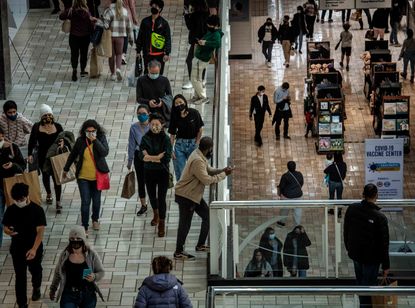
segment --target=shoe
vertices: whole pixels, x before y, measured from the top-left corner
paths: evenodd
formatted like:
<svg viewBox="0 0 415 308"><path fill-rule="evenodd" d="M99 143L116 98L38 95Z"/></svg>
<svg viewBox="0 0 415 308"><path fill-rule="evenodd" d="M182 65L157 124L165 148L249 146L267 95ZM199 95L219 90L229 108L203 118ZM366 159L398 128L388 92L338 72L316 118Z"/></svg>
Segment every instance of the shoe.
<svg viewBox="0 0 415 308"><path fill-rule="evenodd" d="M267 67L270 68L272 67L272 65L270 61L267 62Z"/></svg>
<svg viewBox="0 0 415 308"><path fill-rule="evenodd" d="M56 202L56 210L57 214L60 214L62 209L62 205L61 207L60 202Z"/></svg>
<svg viewBox="0 0 415 308"><path fill-rule="evenodd" d="M93 221L93 230L97 230L96 231L100 230L100 223L97 221Z"/></svg>
<svg viewBox="0 0 415 308"><path fill-rule="evenodd" d="M195 96L194 96L187 101L189 103L193 103L201 99Z"/></svg>
<svg viewBox="0 0 415 308"><path fill-rule="evenodd" d="M112 74L110 78L112 81L116 81L117 78L115 74Z"/></svg>
<svg viewBox="0 0 415 308"><path fill-rule="evenodd" d="M77 70L73 70L72 77L72 81L74 81L74 82L78 80L77 75Z"/></svg>
<svg viewBox="0 0 415 308"><path fill-rule="evenodd" d="M329 209L328 212L329 215L334 215L334 209Z"/></svg>
<svg viewBox="0 0 415 308"><path fill-rule="evenodd" d="M304 137L307 138L308 138L308 134L305 134Z"/></svg>
<svg viewBox="0 0 415 308"><path fill-rule="evenodd" d="M349 66L347 64L346 69L346 71L349 71Z"/></svg>
<svg viewBox="0 0 415 308"><path fill-rule="evenodd" d="M51 15L54 15L60 12L60 9L56 8L52 10L54 11L51 12Z"/></svg>
<svg viewBox="0 0 415 308"><path fill-rule="evenodd" d="M285 66L287 69L289 66L288 62Z"/></svg>
<svg viewBox="0 0 415 308"><path fill-rule="evenodd" d="M339 62L340 67L344 68L343 67L343 62Z"/></svg>
<svg viewBox="0 0 415 308"><path fill-rule="evenodd" d="M191 81L189 81L181 87L183 88L181 89L192 89L193 87Z"/></svg>
<svg viewBox="0 0 415 308"><path fill-rule="evenodd" d="M80 76L83 77L87 77L88 76L88 72L84 71L81 71Z"/></svg>
<svg viewBox="0 0 415 308"><path fill-rule="evenodd" d="M52 204L53 202L53 197L51 195L47 195L46 199L46 203L48 204Z"/></svg>
<svg viewBox="0 0 415 308"><path fill-rule="evenodd" d="M38 301L41 297L41 292L40 288L34 288L32 292L32 298L31 296L32 301Z"/></svg>
<svg viewBox="0 0 415 308"><path fill-rule="evenodd" d="M165 235L165 221L164 219L160 219L159 221L158 228L158 237L164 237Z"/></svg>
<svg viewBox="0 0 415 308"><path fill-rule="evenodd" d="M333 19L329 19L328 21L329 23L333 23Z"/></svg>
<svg viewBox="0 0 415 308"><path fill-rule="evenodd" d="M404 80L406 80L407 74L405 73L400 73L401 77L403 77Z"/></svg>
<svg viewBox="0 0 415 308"><path fill-rule="evenodd" d="M388 30L385 30L384 34L385 32L385 34L390 33L389 29L386 29Z"/></svg>
<svg viewBox="0 0 415 308"><path fill-rule="evenodd" d="M285 134L284 139L291 139L291 137L287 135L286 136Z"/></svg>
<svg viewBox="0 0 415 308"><path fill-rule="evenodd" d="M126 56L124 53L122 56L122 65L127 65Z"/></svg>
<svg viewBox="0 0 415 308"><path fill-rule="evenodd" d="M122 81L122 77L121 70L120 69L116 69L116 76L118 81Z"/></svg>
<svg viewBox="0 0 415 308"><path fill-rule="evenodd" d="M174 259L178 260L187 261L192 261L196 259L195 256L192 255L184 251L179 253L175 252L174 255Z"/></svg>
<svg viewBox="0 0 415 308"><path fill-rule="evenodd" d="M137 216L140 216L146 213L148 208L147 209L147 205L142 205L140 209L137 213Z"/></svg>
<svg viewBox="0 0 415 308"><path fill-rule="evenodd" d="M399 43L394 44L395 47L401 47L403 46Z"/></svg>
<svg viewBox="0 0 415 308"><path fill-rule="evenodd" d="M202 98L200 99L199 99L193 102L195 105L201 105L207 103L209 103L209 99L207 98Z"/></svg>
<svg viewBox="0 0 415 308"><path fill-rule="evenodd" d="M302 54L302 52L303 51L299 50L299 54Z"/></svg>
<svg viewBox="0 0 415 308"><path fill-rule="evenodd" d="M207 245L202 245L200 246L196 246L195 249L196 252L208 252L210 251L210 247Z"/></svg>
<svg viewBox="0 0 415 308"><path fill-rule="evenodd" d="M153 209L153 219L151 221L151 226L157 226L159 222L159 213L158 209Z"/></svg>
<svg viewBox="0 0 415 308"><path fill-rule="evenodd" d="M280 135L276 135L276 140L279 140L280 139Z"/></svg>
<svg viewBox="0 0 415 308"><path fill-rule="evenodd" d="M340 220L342 217L342 209L339 209L338 212L337 216Z"/></svg>
<svg viewBox="0 0 415 308"><path fill-rule="evenodd" d="M277 221L277 225L282 226L280 227L285 227L286 224L285 223L281 221Z"/></svg>
<svg viewBox="0 0 415 308"><path fill-rule="evenodd" d="M321 24L324 24L326 22L323 20L321 20Z"/></svg>

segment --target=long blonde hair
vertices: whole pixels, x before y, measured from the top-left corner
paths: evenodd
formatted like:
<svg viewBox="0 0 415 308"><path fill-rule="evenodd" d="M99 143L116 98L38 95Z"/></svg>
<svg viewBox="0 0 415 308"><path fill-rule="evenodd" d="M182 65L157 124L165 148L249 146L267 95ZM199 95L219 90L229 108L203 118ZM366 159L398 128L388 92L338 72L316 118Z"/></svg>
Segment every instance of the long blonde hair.
<svg viewBox="0 0 415 308"><path fill-rule="evenodd" d="M121 19L123 15L123 4L122 0L112 0L112 4L113 3L117 4L115 6L116 17L119 19Z"/></svg>
<svg viewBox="0 0 415 308"><path fill-rule="evenodd" d="M87 11L89 11L89 9L87 5L86 0L73 0L72 10L73 9L83 9Z"/></svg>

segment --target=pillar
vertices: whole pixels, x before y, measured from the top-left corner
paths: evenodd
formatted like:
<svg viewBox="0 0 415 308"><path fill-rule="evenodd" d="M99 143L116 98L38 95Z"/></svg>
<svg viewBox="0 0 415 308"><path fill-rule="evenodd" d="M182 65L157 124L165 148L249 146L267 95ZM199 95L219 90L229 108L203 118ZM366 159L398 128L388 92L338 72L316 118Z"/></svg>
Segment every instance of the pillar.
<svg viewBox="0 0 415 308"><path fill-rule="evenodd" d="M8 14L7 1L0 1L0 99L5 99L10 91L11 87L11 75L10 52L9 42L8 21Z"/></svg>

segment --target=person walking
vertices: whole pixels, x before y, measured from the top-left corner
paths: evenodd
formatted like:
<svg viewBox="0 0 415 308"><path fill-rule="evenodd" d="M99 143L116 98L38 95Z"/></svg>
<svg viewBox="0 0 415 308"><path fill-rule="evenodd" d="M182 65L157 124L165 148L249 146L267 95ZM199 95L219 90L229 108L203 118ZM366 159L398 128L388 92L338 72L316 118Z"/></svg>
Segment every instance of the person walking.
<svg viewBox="0 0 415 308"><path fill-rule="evenodd" d="M415 68L415 40L413 37L413 30L408 28L406 32L407 36L408 37L404 40L402 48L399 57L399 62L403 57L403 71L401 75L405 80L407 76L408 63L409 65L410 63L411 73L410 82L412 83L414 82Z"/></svg>
<svg viewBox="0 0 415 308"><path fill-rule="evenodd" d="M260 248L258 248L254 250L252 258L248 264L245 270L244 277L273 277L273 270L271 266L267 260L264 257Z"/></svg>
<svg viewBox="0 0 415 308"><path fill-rule="evenodd" d="M103 297L97 284L104 276L105 274L101 260L97 252L88 245L86 237L85 229L80 226L73 226L69 233L69 242L61 254L55 268L53 277L49 292L49 298L53 301L60 302L60 307L64 308L68 307L81 308L85 307L90 308L96 307L97 301L96 292L104 302Z"/></svg>
<svg viewBox="0 0 415 308"><path fill-rule="evenodd" d="M383 272L383 277L387 277L390 268L389 251L389 236L388 221L386 216L380 212L380 208L376 204L378 193L377 186L371 183L364 186L363 199L360 203L352 205L348 207L345 214L343 235L346 249L349 257L353 260L356 278L358 286L376 286L379 270L381 265ZM360 307L371 307L371 296L360 296Z"/></svg>
<svg viewBox="0 0 415 308"><path fill-rule="evenodd" d="M289 233L288 233L284 243L283 253L284 265L287 269L291 277L306 277L306 273L309 268L309 258L308 256L307 247L311 245L311 242L303 226L298 225Z"/></svg>
<svg viewBox="0 0 415 308"><path fill-rule="evenodd" d="M364 27L362 15L362 12L364 12L366 16L368 21L368 25L369 29L372 29L372 23L371 14L369 9L357 9L356 11L358 15L358 21L360 26L360 30L363 30Z"/></svg>
<svg viewBox="0 0 415 308"><path fill-rule="evenodd" d="M169 23L160 15L164 7L164 0L151 0L150 3L151 11L151 15L143 19L140 24L138 36L136 42L136 48L137 56L141 58L141 51L145 69L144 74L148 74L148 63L152 60L157 60L161 65L160 74L163 75L165 63L170 59L171 48L172 44L171 39L171 33Z"/></svg>
<svg viewBox="0 0 415 308"><path fill-rule="evenodd" d="M122 0L123 6L127 11L130 22L131 27L138 27L138 20L136 12L136 0ZM129 41L128 40L128 36L125 36L124 39L123 48L122 61L122 65L127 65L126 56L128 49L128 45ZM134 37L135 33L133 31L133 40L136 38Z"/></svg>
<svg viewBox="0 0 415 308"><path fill-rule="evenodd" d="M342 24L349 23L351 14L351 9L342 9L341 12Z"/></svg>
<svg viewBox="0 0 415 308"><path fill-rule="evenodd" d="M398 32L401 20L402 19L401 10L399 7L399 3L397 1L393 1L392 6L390 13L390 18L391 32L389 40L391 45L397 47L401 47L401 44L399 44L398 37Z"/></svg>
<svg viewBox="0 0 415 308"><path fill-rule="evenodd" d="M11 236L11 240L10 253L12 258L15 275L15 291L18 308L28 308L27 297L27 268L32 275L32 301L38 301L41 296L42 270L43 246L42 242L46 223L46 218L43 208L38 204L33 203L29 198L29 186L23 183L16 183L11 190L11 196L14 203L7 208L2 221L3 229L4 233Z"/></svg>
<svg viewBox="0 0 415 308"><path fill-rule="evenodd" d="M272 122L273 126L275 122L275 131L276 139L279 140L280 136L280 126L282 121L284 121L283 135L285 139L291 139L288 134L289 124L289 119L292 118L292 113L290 105L291 105L289 91L289 82L284 82L280 87L275 90L273 97L274 103L276 104L276 108L274 114Z"/></svg>
<svg viewBox="0 0 415 308"><path fill-rule="evenodd" d="M389 13L383 8L379 8L377 9L376 9L373 15L372 24L374 32L374 38L372 39L377 40L379 36L380 40L384 40L385 29L388 27L388 17Z"/></svg>
<svg viewBox="0 0 415 308"><path fill-rule="evenodd" d="M122 74L121 70L123 49L124 43L124 38L127 37L129 42L132 47L134 34L133 36L132 25L128 13L127 9L123 7L123 3L122 0L112 0L112 3L108 9L103 13L104 29L111 29L112 43L112 57L109 58L109 64L111 75L111 80L116 81L114 80L122 81Z"/></svg>
<svg viewBox="0 0 415 308"><path fill-rule="evenodd" d="M63 177L65 178L72 164L76 161L76 174L77 182L81 198L81 220L87 236L88 236L90 206L92 200L92 215L93 229L97 231L100 229L99 219L101 206L101 192L97 187L97 181L96 174L98 170L101 173L109 173L109 169L105 157L109 154L109 149L104 129L93 119L89 119L83 123L80 129L78 137L64 167Z"/></svg>
<svg viewBox="0 0 415 308"><path fill-rule="evenodd" d="M353 36L351 32L349 31L350 27L350 23L344 23L343 26L344 31L342 31L340 35L341 47L341 56L340 67L343 68L344 66L344 58L346 55L346 71L349 71L349 66L352 47L352 42Z"/></svg>
<svg viewBox="0 0 415 308"><path fill-rule="evenodd" d="M301 6L297 6L297 13L295 13L291 22L292 34L294 36L295 46L295 50L299 49L298 50L301 55L302 54L302 50L303 38L304 34L307 34L307 28L305 20L304 8Z"/></svg>
<svg viewBox="0 0 415 308"><path fill-rule="evenodd" d="M255 134L254 141L257 146L261 147L263 143L262 140L261 133L263 126L265 117L265 113L268 112L270 118L272 115L268 100L268 96L265 93L265 87L261 84L257 89L257 93L251 99L249 114L249 118L252 122L252 115L254 115L255 129Z"/></svg>
<svg viewBox="0 0 415 308"><path fill-rule="evenodd" d="M280 181L278 185L279 193L279 198L283 200L286 199L300 199L303 195L302 188L304 181L302 173L296 170L296 163L293 161L289 161L287 164L288 171L282 175ZM277 224L281 226L285 226L285 221L287 220L288 216L289 209L283 208L280 212L281 219L277 221ZM301 222L302 213L302 209L297 206L294 210L294 220L296 225L299 225Z"/></svg>
<svg viewBox="0 0 415 308"><path fill-rule="evenodd" d="M327 10L323 10L322 9L321 18L321 24L324 24L325 22L325 17L327 12ZM333 10L328 10L328 11L329 11L328 20L329 23L332 23L333 21L332 17L333 11Z"/></svg>
<svg viewBox="0 0 415 308"><path fill-rule="evenodd" d="M194 256L184 251L184 245L191 226L192 218L195 211L202 220L199 238L195 250L198 252L208 252L210 247L205 244L209 231L209 210L208 206L203 198L204 191L206 186L217 183L223 180L232 173L233 167L227 167L223 169L215 169L209 166L208 160L212 159L213 153L213 140L209 137L202 137L200 141L198 149L191 154L186 164L181 177L175 186L175 201L179 207L179 223L177 235L176 248L174 255L175 260L195 260Z"/></svg>
<svg viewBox="0 0 415 308"><path fill-rule="evenodd" d="M314 30L314 26L319 13L318 12L318 7L314 0L309 0L303 5L304 9L305 17L307 28L307 35L306 37L311 39L313 38Z"/></svg>
<svg viewBox="0 0 415 308"><path fill-rule="evenodd" d="M154 275L145 278L140 288L133 308L146 308L169 307L171 306L183 308L192 308L193 306L186 291L182 286L182 282L169 272L173 269L173 264L171 260L164 256L157 256L152 261L152 268Z"/></svg>
<svg viewBox="0 0 415 308"><path fill-rule="evenodd" d="M176 179L176 181L179 181L187 160L198 145L203 132L204 123L199 112L195 109L189 108L186 100L184 96L179 94L174 97L173 102L172 117L168 131L170 135L170 140L174 150L172 154L173 158L173 162Z"/></svg>
<svg viewBox="0 0 415 308"><path fill-rule="evenodd" d="M53 199L51 191L50 178L53 180L56 200L56 208L60 207L62 189L61 185L58 185L54 176L53 173L45 172L44 166L47 159L47 153L49 149L54 143L57 137L63 130L62 126L55 121L52 109L49 105L42 104L40 108L40 121L33 125L29 140L28 151L28 164L36 163L38 164L37 168L42 172L42 181L47 194L46 199L47 204L53 204ZM35 160L34 155L37 156L37 163Z"/></svg>
<svg viewBox="0 0 415 308"><path fill-rule="evenodd" d="M268 67L272 66L271 62L272 56L272 52L273 46L278 38L278 31L274 24L273 23L271 18L267 18L266 22L259 28L258 33L258 42L263 44L262 45L262 52L265 58L265 62Z"/></svg>
<svg viewBox="0 0 415 308"><path fill-rule="evenodd" d="M163 128L164 120L158 113L151 114L149 119L150 125L150 130L141 138L139 157L144 163L144 173L145 183L151 206L153 210L153 218L151 221L151 226L158 226L158 237L165 237L165 223L167 207L166 198L169 182L169 165L172 153L172 146L168 137Z"/></svg>
<svg viewBox="0 0 415 308"><path fill-rule="evenodd" d="M293 31L290 25L289 20L289 16L285 15L283 19L283 21L278 30L278 39L282 46L285 61L284 64L287 69L289 66L291 54L291 48L294 41L294 38Z"/></svg>
<svg viewBox="0 0 415 308"><path fill-rule="evenodd" d="M283 246L281 241L276 237L275 230L271 227L267 227L261 237L259 245L263 256L266 261L271 265L273 272L273 277L283 277L282 254L282 248Z"/></svg>
<svg viewBox="0 0 415 308"><path fill-rule="evenodd" d="M72 77L72 81L77 81L78 79L77 71L78 65L78 59L79 59L81 71L80 76L85 78L89 73L85 71L87 64L88 54L88 50L90 42L90 37L93 31L95 18L90 15L86 1L87 0L74 0L71 8L67 8L58 16L62 20L70 19L71 23L69 38L69 44L71 52Z"/></svg>
<svg viewBox="0 0 415 308"><path fill-rule="evenodd" d="M329 199L334 200L336 194L336 199L341 200L344 187L344 180L346 176L347 172L347 165L343 160L342 153L334 153L334 161L329 165L325 168L324 172L328 179ZM338 217L340 218L342 214L341 207L338 212ZM334 215L334 210L330 209L328 213Z"/></svg>
<svg viewBox="0 0 415 308"><path fill-rule="evenodd" d="M140 159L139 154L140 150L140 146L142 139L146 133L150 130L149 119L149 115L150 111L147 105L139 105L136 110L138 122L133 123L130 128L129 136L128 149L128 159L127 168L130 170L133 163L134 165L138 186L138 190L141 207L137 213L137 216L140 216L147 212L146 193L145 187L144 170L144 162Z"/></svg>

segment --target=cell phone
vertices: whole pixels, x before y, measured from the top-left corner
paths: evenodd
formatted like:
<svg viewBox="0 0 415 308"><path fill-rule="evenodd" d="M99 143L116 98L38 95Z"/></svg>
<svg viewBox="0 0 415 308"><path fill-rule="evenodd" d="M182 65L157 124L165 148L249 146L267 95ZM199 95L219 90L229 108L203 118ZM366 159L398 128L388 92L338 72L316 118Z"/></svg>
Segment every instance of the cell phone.
<svg viewBox="0 0 415 308"><path fill-rule="evenodd" d="M83 279L84 279L93 272L92 271L90 268L86 268L88 269L84 269L83 272Z"/></svg>

